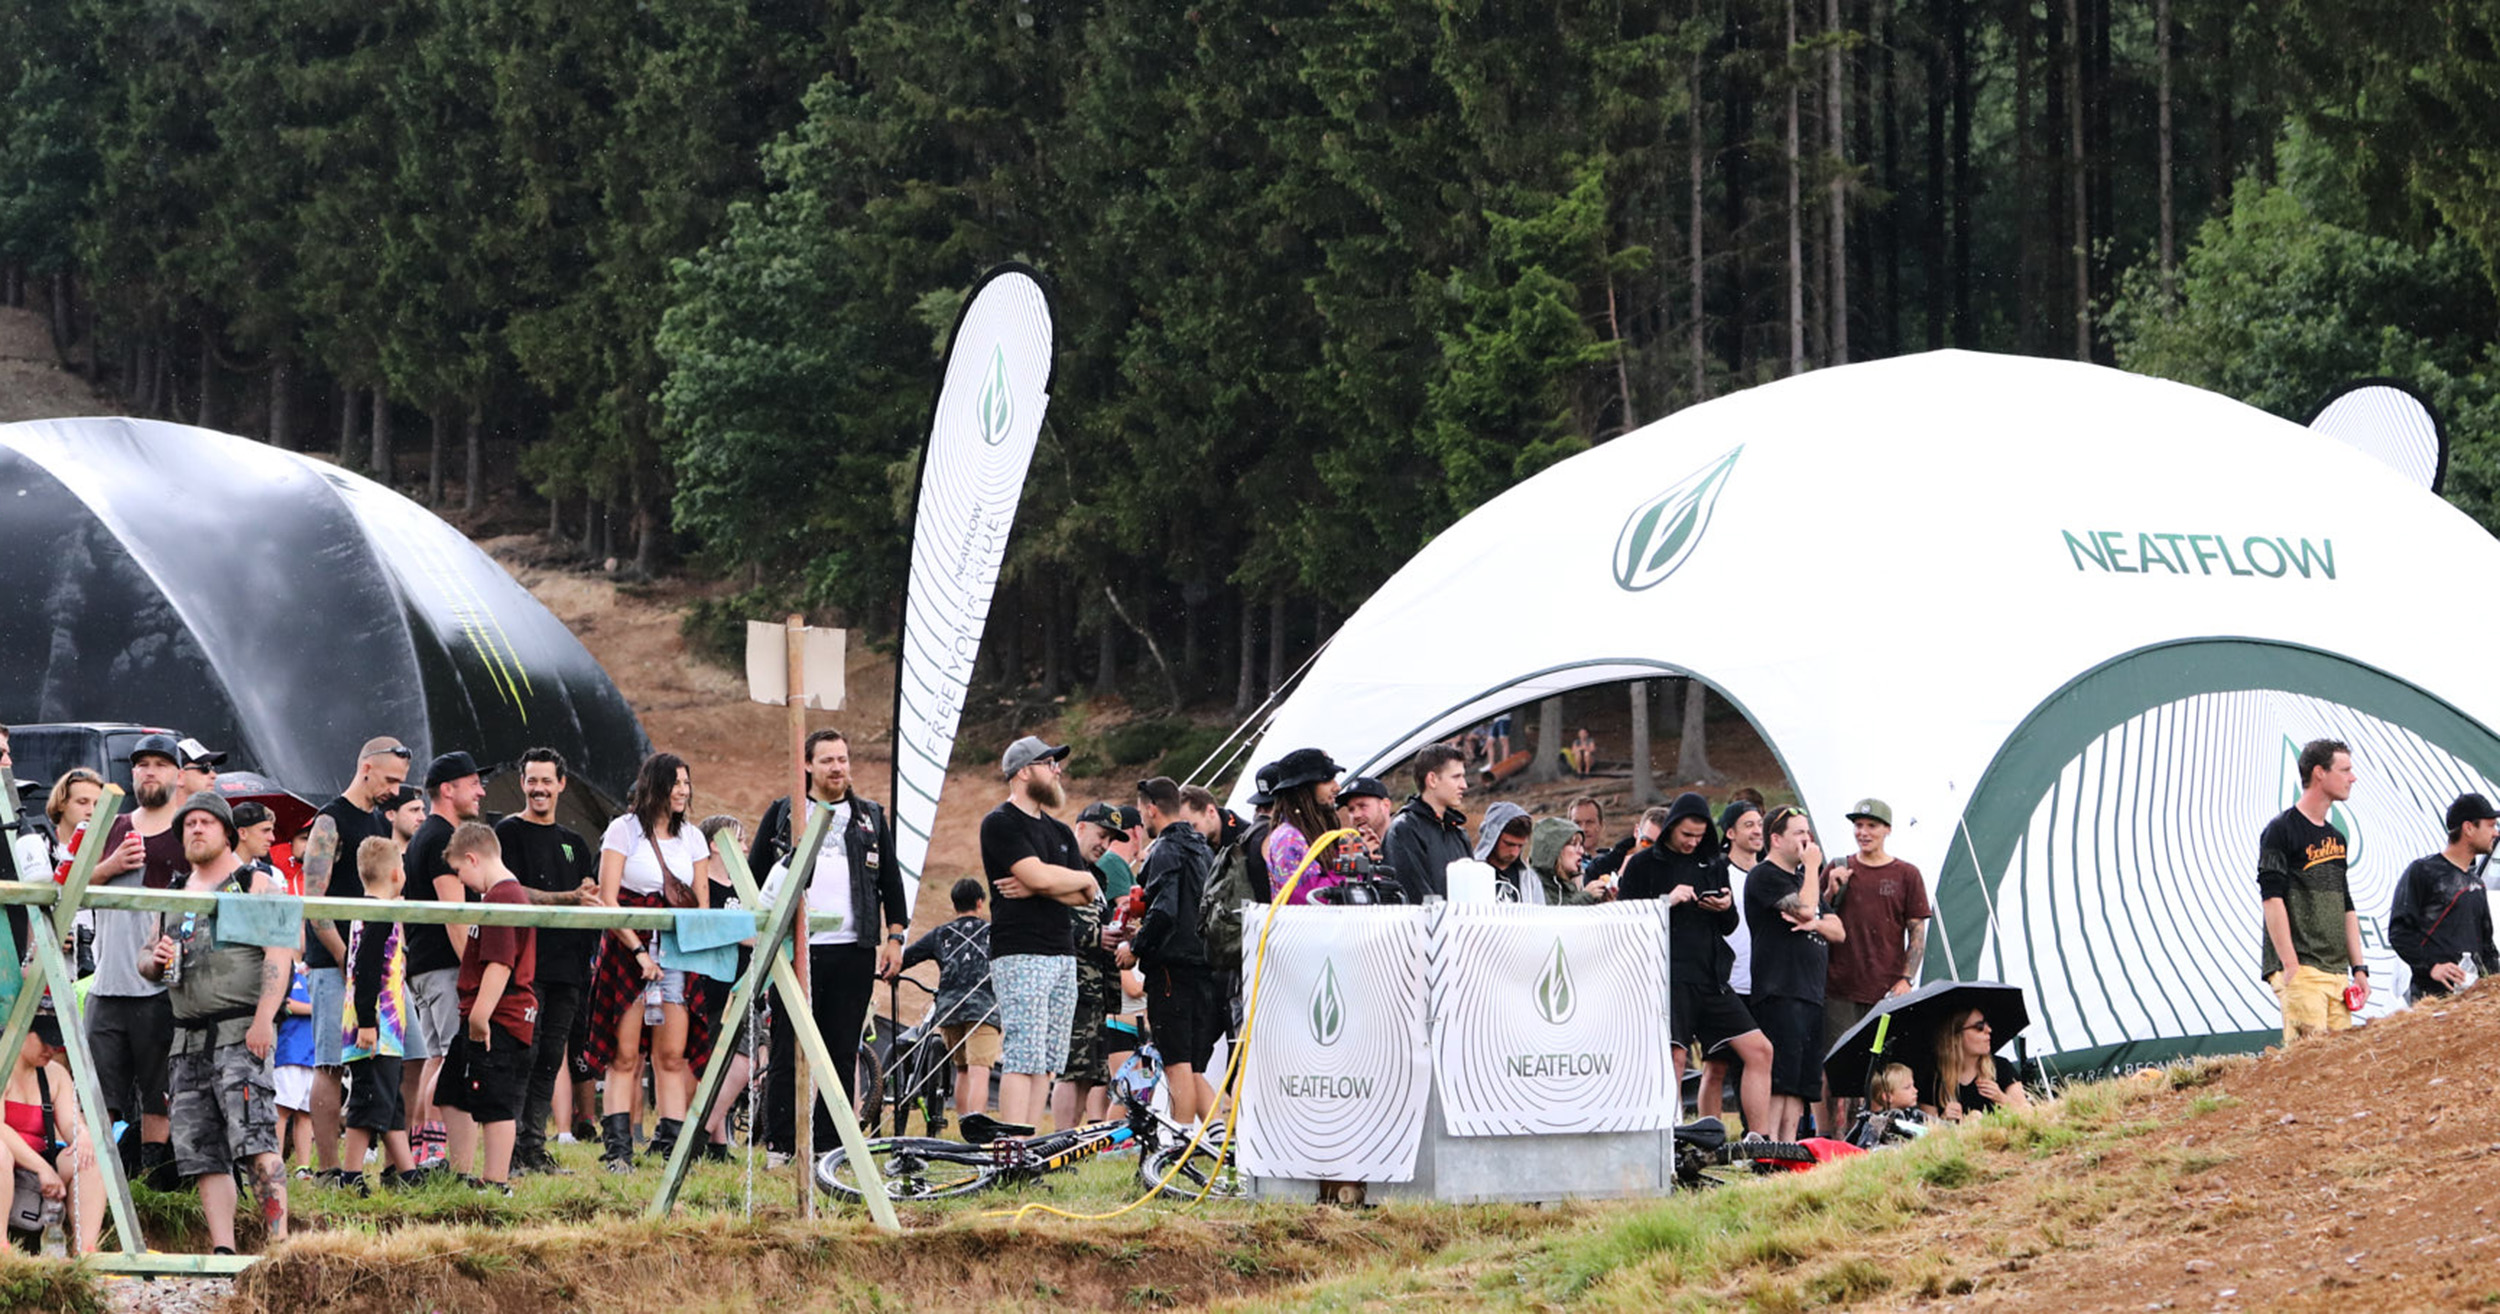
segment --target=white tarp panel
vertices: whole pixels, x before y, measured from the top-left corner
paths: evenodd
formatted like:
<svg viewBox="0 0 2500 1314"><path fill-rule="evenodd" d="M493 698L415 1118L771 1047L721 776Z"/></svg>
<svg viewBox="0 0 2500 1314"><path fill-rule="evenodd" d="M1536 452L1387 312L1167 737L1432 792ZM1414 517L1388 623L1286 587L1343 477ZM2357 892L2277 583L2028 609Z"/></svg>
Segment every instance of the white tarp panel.
<svg viewBox="0 0 2500 1314"><path fill-rule="evenodd" d="M1282 907L1245 903L1244 944L1256 946L1271 911L1281 913L1266 938L1254 1003L1257 1011L1245 1064L1238 1156L1244 1171L1254 1176L1392 1182L1412 1181L1432 1076L1426 1055L1427 949L1425 920L1419 909Z"/></svg>
<svg viewBox="0 0 2500 1314"><path fill-rule="evenodd" d="M1447 1131L1462 1136L1644 1131L1672 1127L1681 1102L1669 1054L1665 1009L1666 938L1662 904L1642 901L1593 907L1555 908L1467 904L1446 904L1433 945L1433 1060Z"/></svg>

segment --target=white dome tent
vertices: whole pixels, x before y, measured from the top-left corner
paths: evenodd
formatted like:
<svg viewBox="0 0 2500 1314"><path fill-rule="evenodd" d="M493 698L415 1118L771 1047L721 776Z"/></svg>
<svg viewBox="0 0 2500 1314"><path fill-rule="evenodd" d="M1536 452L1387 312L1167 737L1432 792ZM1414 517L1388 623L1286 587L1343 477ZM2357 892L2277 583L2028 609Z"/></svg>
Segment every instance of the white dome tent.
<svg viewBox="0 0 2500 1314"><path fill-rule="evenodd" d="M2500 693L2484 670L2500 624L2472 590L2500 575L2500 542L2420 485L2346 444L2200 389L2071 362L1944 352L1816 372L1697 406L1575 457L1509 490L1440 535L1349 619L1266 727L1252 762L1312 744L1370 775L1491 714L1573 688L1676 673L1696 676L1740 709L1766 738L1831 844L1848 803L1872 794L1896 810L1891 849L1927 873L1939 915L1924 974L2021 983L2035 1008L2028 1048L2069 1074L2261 1045L2280 1033L2277 1008L2257 975L2256 833L2297 792L2289 759L2298 742L2328 733L2353 744L2361 782L2341 818L2356 843L2353 890L2372 949L2373 1015L2394 1005L2406 980L2381 927L2402 866L2444 842L2440 812L2458 791L2500 792Z"/></svg>

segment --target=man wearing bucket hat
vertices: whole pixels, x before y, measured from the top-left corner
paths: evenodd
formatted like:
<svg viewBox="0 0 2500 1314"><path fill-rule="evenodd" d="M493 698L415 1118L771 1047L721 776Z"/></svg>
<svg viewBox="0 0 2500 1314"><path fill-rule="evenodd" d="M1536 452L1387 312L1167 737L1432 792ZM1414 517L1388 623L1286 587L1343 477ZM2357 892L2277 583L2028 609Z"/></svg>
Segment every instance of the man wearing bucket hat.
<svg viewBox="0 0 2500 1314"><path fill-rule="evenodd" d="M1069 748L1026 735L1008 746L1000 763L1009 794L980 824L980 846L993 909L990 948L993 986L1000 1005L1002 1038L1000 1116L1009 1123L1031 1124L1043 1110L1053 1076L1066 1068L1069 1021L1076 1006L1077 982L1072 906L1091 902L1099 893L1098 882L1083 858L1072 830L1050 813L1065 802L1062 774Z"/></svg>

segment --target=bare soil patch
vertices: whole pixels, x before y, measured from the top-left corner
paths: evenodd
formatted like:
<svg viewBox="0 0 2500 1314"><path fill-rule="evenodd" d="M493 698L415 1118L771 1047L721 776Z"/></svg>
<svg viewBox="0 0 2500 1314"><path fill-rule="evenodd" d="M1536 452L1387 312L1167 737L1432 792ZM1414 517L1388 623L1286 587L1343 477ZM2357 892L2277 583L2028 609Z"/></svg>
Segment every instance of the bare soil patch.
<svg viewBox="0 0 2500 1314"><path fill-rule="evenodd" d="M90 387L85 379L61 367L54 353L46 317L28 309L0 307L0 423L68 417L122 414L120 402Z"/></svg>
<svg viewBox="0 0 2500 1314"><path fill-rule="evenodd" d="M2487 1187L2500 1162L2500 1109L2491 1057L2500 1050L2500 990L2486 986L2451 1001L2426 1005L2347 1033L2209 1067L2210 1082L2180 1086L2165 1080L2129 1115L2126 1133L2088 1152L2043 1158L2035 1171L1963 1193L1964 1203L1926 1236L1907 1238L1919 1249L1992 1255L1971 1294L1942 1301L1947 1308L2300 1310L2478 1308L2500 1304L2500 1206Z"/></svg>

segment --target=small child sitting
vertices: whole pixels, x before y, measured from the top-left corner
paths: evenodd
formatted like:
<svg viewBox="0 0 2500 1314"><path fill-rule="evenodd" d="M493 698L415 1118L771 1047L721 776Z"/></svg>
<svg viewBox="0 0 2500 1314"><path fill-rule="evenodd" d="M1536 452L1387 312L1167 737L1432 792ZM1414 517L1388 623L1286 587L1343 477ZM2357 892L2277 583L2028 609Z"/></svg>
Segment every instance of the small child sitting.
<svg viewBox="0 0 2500 1314"><path fill-rule="evenodd" d="M1847 1139L1850 1144L1869 1149L1916 1138L1930 1129L1918 1105L1918 1091L1914 1072L1905 1065L1894 1063L1878 1068L1871 1081L1867 1109L1860 1114Z"/></svg>

